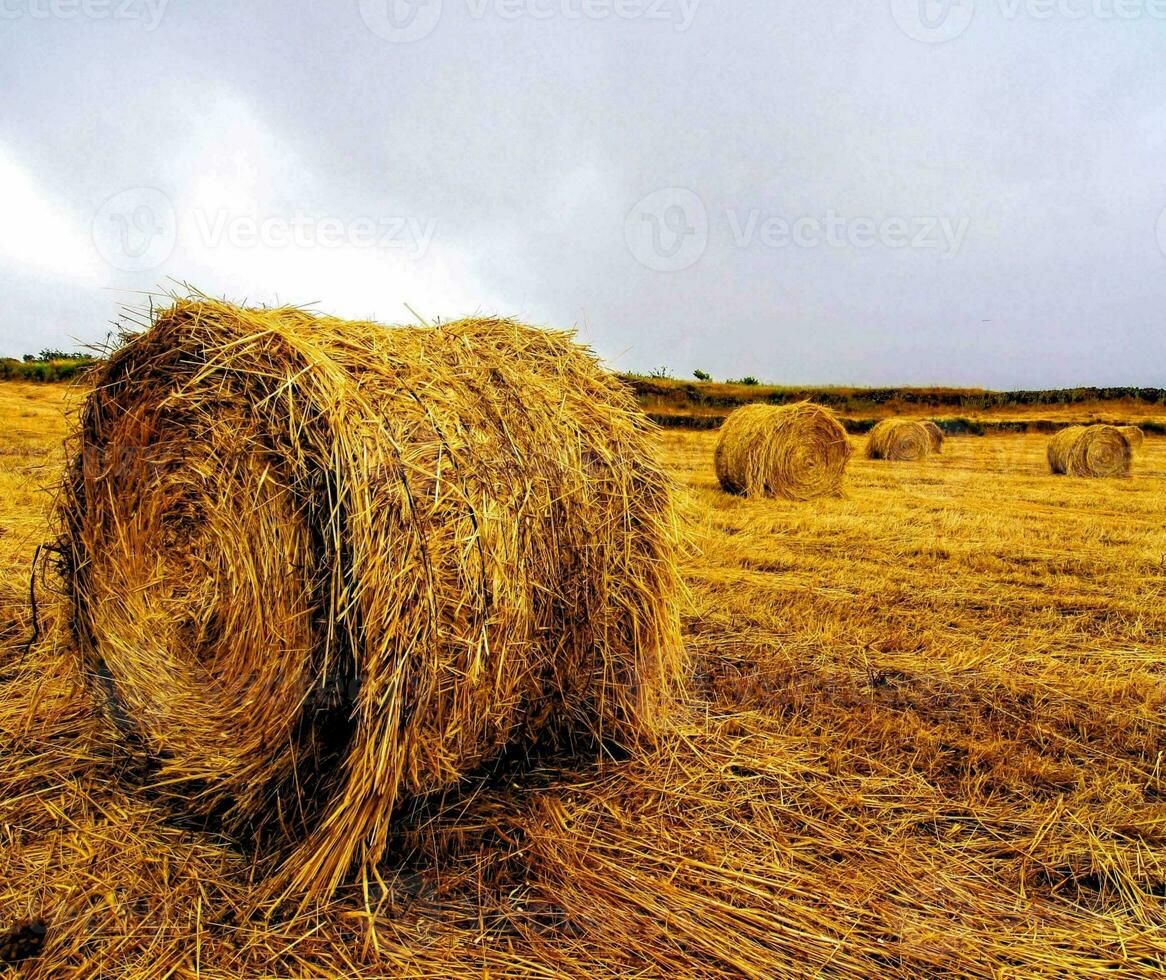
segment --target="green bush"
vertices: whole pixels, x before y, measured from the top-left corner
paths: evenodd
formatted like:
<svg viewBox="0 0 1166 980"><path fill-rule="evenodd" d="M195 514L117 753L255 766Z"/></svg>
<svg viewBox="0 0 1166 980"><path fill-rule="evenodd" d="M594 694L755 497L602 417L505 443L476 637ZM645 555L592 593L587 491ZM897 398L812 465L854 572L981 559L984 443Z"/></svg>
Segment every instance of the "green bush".
<svg viewBox="0 0 1166 980"><path fill-rule="evenodd" d="M12 358L0 358L0 380L18 380L38 382L54 382L71 380L79 376L97 361L93 357L70 356L62 358L48 359L26 358L19 360Z"/></svg>

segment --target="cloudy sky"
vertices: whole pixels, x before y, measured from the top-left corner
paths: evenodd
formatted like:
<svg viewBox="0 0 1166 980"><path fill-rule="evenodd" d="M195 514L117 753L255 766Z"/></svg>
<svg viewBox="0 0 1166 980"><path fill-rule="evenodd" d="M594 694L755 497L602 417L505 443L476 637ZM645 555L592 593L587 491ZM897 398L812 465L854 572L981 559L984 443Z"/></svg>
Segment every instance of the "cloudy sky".
<svg viewBox="0 0 1166 980"><path fill-rule="evenodd" d="M939 383L1016 387L1166 383L1166 0L834 0L820 4L746 0L346 0L317 4L248 0L0 0L0 353L11 355L103 339L118 311L177 280L237 301L313 303L326 312L396 322L451 317L487 311L580 330L582 337L619 369L757 376L785 383Z"/></svg>

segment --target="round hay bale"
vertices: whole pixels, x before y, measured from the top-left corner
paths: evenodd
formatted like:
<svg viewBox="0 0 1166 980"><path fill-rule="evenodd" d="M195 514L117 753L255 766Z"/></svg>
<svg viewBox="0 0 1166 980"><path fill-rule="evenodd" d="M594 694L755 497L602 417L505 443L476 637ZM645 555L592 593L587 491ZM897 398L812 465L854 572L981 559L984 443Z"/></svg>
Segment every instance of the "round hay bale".
<svg viewBox="0 0 1166 980"><path fill-rule="evenodd" d="M1071 426L1057 432L1049 442L1047 453L1050 468L1053 474L1064 474L1081 477L1126 477L1130 475L1132 455L1130 444L1125 435L1116 427L1108 425L1093 425L1089 426Z"/></svg>
<svg viewBox="0 0 1166 980"><path fill-rule="evenodd" d="M935 449L934 438L925 424L919 421L899 418L890 418L878 422L869 433L867 448L868 457L875 460L912 461L921 459L931 454Z"/></svg>
<svg viewBox="0 0 1166 980"><path fill-rule="evenodd" d="M931 420L924 420L922 423L927 430L931 438L933 453L941 453L945 438L945 434L938 424Z"/></svg>
<svg viewBox="0 0 1166 980"><path fill-rule="evenodd" d="M517 748L631 745L655 737L683 666L678 621L677 539L671 485L651 455L649 428L629 392L568 335L495 319L466 320L434 328L397 328L341 321L289 308L256 311L196 298L177 301L95 370L60 511L65 575L80 666L127 746L147 762L153 788L182 810L254 846L270 873L270 899L329 897L353 869L368 871L383 853L399 802L448 787Z"/></svg>
<svg viewBox="0 0 1166 980"><path fill-rule="evenodd" d="M727 492L801 500L839 492L845 467L852 451L846 432L832 412L820 406L804 402L788 406L748 405L731 412L721 428L714 458L716 473L721 485Z"/></svg>
<svg viewBox="0 0 1166 980"><path fill-rule="evenodd" d="M1125 436L1132 450L1141 449L1145 439L1145 433L1141 427L1133 425L1118 426L1119 431Z"/></svg>

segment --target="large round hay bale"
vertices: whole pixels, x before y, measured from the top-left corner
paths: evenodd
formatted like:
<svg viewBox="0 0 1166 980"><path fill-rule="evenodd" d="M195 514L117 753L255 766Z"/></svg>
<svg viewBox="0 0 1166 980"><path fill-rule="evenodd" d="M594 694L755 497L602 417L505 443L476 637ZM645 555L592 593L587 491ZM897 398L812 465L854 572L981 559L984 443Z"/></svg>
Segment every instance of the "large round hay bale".
<svg viewBox="0 0 1166 980"><path fill-rule="evenodd" d="M937 453L941 452L945 437L944 431L938 424L931 420L924 420L921 424L926 428L931 439L932 447L932 452Z"/></svg>
<svg viewBox="0 0 1166 980"><path fill-rule="evenodd" d="M1132 454L1130 444L1125 435L1116 427L1108 425L1093 425L1089 426L1070 426L1055 433L1048 445L1047 455L1051 473L1085 477L1124 477L1130 475Z"/></svg>
<svg viewBox="0 0 1166 980"><path fill-rule="evenodd" d="M714 458L716 473L722 487L728 492L802 500L839 492L844 471L852 450L844 428L829 410L807 402L786 406L748 405L731 412L721 428Z"/></svg>
<svg viewBox="0 0 1166 980"><path fill-rule="evenodd" d="M868 457L872 459L899 461L913 461L921 459L935 451L935 444L933 436L924 423L914 420L895 418L879 421L869 433L867 448Z"/></svg>
<svg viewBox="0 0 1166 980"><path fill-rule="evenodd" d="M125 743L146 763L154 789L184 810L252 843L271 865L271 896L329 896L354 866L368 869L385 850L395 806L409 797L445 788L516 748L632 744L658 733L669 692L681 675L675 523L669 482L651 455L648 426L625 388L567 335L494 319L467 320L431 329L344 322L294 309L252 310L203 300L179 300L95 370L61 510L65 573L80 664Z"/></svg>
<svg viewBox="0 0 1166 980"><path fill-rule="evenodd" d="M1118 426L1119 431L1124 435L1132 450L1140 449L1143 445L1145 437L1144 431L1141 427L1134 425Z"/></svg>

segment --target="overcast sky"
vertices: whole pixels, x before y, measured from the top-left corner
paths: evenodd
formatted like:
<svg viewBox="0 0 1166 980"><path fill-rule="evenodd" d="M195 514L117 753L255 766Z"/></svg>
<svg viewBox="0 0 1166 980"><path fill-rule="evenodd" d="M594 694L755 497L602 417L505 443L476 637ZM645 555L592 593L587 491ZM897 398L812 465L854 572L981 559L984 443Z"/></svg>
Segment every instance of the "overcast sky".
<svg viewBox="0 0 1166 980"><path fill-rule="evenodd" d="M749 0L344 0L306 5L267 0L0 0L0 352L11 355L102 339L120 307L176 279L235 301L313 303L327 313L395 322L443 318L486 312L579 329L581 337L619 369L757 376L780 383L940 383L1010 387L1166 383L1166 0L884 0L808 3Z"/></svg>

